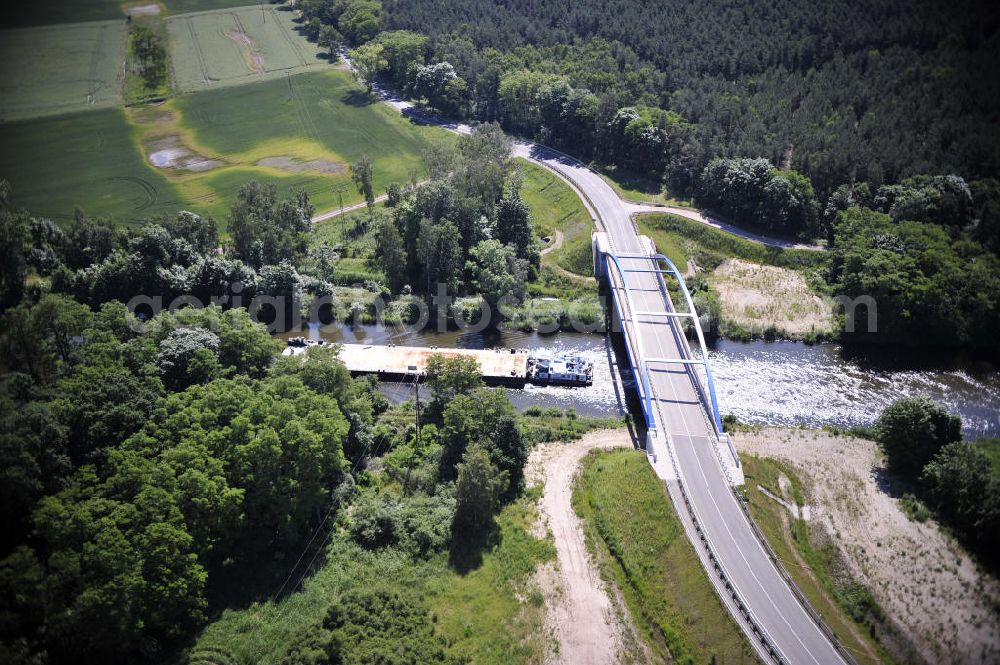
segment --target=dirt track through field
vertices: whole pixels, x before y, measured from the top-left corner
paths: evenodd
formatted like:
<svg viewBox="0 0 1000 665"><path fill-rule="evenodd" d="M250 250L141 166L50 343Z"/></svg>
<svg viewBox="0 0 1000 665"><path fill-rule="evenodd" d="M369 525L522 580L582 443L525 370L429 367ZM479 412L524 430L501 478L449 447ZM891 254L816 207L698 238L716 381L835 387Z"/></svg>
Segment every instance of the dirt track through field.
<svg viewBox="0 0 1000 665"><path fill-rule="evenodd" d="M627 635L634 634L620 600L613 604L607 589L587 549L581 523L572 506L572 485L582 458L591 450L632 446L627 429L593 431L577 442L541 444L534 450L529 461L528 478L530 483L544 482L544 492L540 502L539 531L551 530L557 553L556 567L547 566L540 571L538 581L547 602L547 630L557 641L558 647L551 650L545 662L572 665L603 665L618 662Z"/></svg>

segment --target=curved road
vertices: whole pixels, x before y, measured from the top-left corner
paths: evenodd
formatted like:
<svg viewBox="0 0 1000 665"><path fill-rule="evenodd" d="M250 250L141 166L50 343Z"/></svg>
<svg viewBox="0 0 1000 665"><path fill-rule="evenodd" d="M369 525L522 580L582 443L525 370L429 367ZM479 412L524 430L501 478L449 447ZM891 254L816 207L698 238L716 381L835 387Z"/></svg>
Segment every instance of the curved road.
<svg viewBox="0 0 1000 665"><path fill-rule="evenodd" d="M691 503L690 513L696 518L738 595L779 653L780 661L791 664L830 665L845 663L837 649L810 616L763 549L733 493L715 448L716 434L707 414L699 380L689 365L659 362L650 367L651 396L656 414L656 436L650 437L650 460L659 475L667 481L675 500L681 482ZM515 142L513 152L557 173L576 190L608 235L615 255L647 254L630 217L640 206L623 202L603 178L577 160L552 149L526 142ZM625 314L630 346L641 358L690 358L692 354L675 318L665 314L674 309L658 275L638 272L627 275L637 314ZM724 582L709 567L705 549L694 542L719 593L759 653L767 660L773 660L736 605ZM383 89L377 90L386 102L419 121L440 125L460 133L471 133L471 126L441 122ZM623 259L625 270L653 268L648 258Z"/></svg>

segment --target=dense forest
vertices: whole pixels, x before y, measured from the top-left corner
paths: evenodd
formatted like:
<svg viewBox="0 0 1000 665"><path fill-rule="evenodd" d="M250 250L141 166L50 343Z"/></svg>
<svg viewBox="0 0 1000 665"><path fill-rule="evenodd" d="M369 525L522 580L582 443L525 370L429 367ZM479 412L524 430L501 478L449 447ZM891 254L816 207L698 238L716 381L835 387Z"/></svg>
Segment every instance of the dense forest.
<svg viewBox="0 0 1000 665"><path fill-rule="evenodd" d="M880 312L877 334L844 335L844 342L997 348L994 330L1000 321L1000 303L994 295L1000 278L1000 87L990 74L1000 62L1000 11L973 3L961 6L928 1L905 7L891 2L812 4L790 2L692 5L633 2L565 6L555 3L428 3L417 0L302 0L305 32L316 37L329 28L350 46L351 60L370 88L377 77L439 114L499 124L506 130L564 149L594 164L660 181L669 195L691 197L697 205L738 225L781 236L825 240L834 251L826 278L830 295L875 298ZM414 275L414 224L409 224L409 274ZM363 32L355 29L359 15L367 16Z"/></svg>
<svg viewBox="0 0 1000 665"><path fill-rule="evenodd" d="M703 166L709 156L767 157L774 164L806 173L823 196L844 182L867 181L877 186L922 173L957 173L971 180L996 173L1000 167L1000 128L997 123L1000 85L992 74L1000 64L1000 10L992 3L927 0L903 4L889 1L816 3L788 0L761 2L653 2L646 0L564 3L547 0L529 2L385 0L383 22L384 29L408 29L431 35L431 52L452 63L473 92L489 88L490 65L563 75L571 86L597 94L599 107L616 110L627 105L656 106L675 113L696 127L685 146ZM485 113L478 94L473 96L475 114Z"/></svg>

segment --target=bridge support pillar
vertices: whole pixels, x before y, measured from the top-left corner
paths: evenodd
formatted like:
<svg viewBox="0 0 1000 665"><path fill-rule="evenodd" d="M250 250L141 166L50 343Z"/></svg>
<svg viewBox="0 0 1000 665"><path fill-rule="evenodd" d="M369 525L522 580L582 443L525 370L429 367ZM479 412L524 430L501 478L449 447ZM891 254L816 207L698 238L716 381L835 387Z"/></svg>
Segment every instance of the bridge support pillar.
<svg viewBox="0 0 1000 665"><path fill-rule="evenodd" d="M606 278L606 266L605 255L611 253L611 247L610 240L606 232L601 232L597 231L592 233L592 251L594 271L595 278L599 281Z"/></svg>
<svg viewBox="0 0 1000 665"><path fill-rule="evenodd" d="M740 486L745 483L745 479L741 462L739 460L737 452L729 434L725 433L720 433L717 439L716 446L719 459L727 478L732 486Z"/></svg>

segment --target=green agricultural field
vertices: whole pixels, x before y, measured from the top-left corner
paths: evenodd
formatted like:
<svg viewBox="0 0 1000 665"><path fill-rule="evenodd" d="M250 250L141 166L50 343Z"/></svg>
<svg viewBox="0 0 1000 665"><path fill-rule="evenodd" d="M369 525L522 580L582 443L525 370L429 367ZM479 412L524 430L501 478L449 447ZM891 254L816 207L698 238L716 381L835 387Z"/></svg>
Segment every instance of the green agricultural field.
<svg viewBox="0 0 1000 665"><path fill-rule="evenodd" d="M190 92L284 76L290 74L329 67L322 50L296 33L293 12L269 4L251 7L178 15L168 19L167 24L176 90Z"/></svg>
<svg viewBox="0 0 1000 665"><path fill-rule="evenodd" d="M0 31L0 122L115 106L121 104L122 64L125 55L127 27L124 20L68 25L60 25Z"/></svg>
<svg viewBox="0 0 1000 665"><path fill-rule="evenodd" d="M190 95L156 106L106 110L0 125L0 177L12 181L14 203L36 214L62 220L70 218L76 205L90 214L108 216L121 223L134 223L155 214L186 209L213 215L223 225L238 187L252 178L274 183L283 195L291 186L306 189L320 211L337 206L336 186L344 188L345 205L362 200L348 175L347 165L367 153L374 162L375 190L380 191L389 183L423 177L421 151L429 142L454 140L442 129L415 125L384 105L369 104L361 88L344 72L330 70ZM150 159L155 156L165 167L156 169Z"/></svg>
<svg viewBox="0 0 1000 665"><path fill-rule="evenodd" d="M0 12L2 20L1 24L7 27L18 27L111 20L123 20L127 7L157 4L162 11L173 14L219 9L248 5L247 0L158 0L129 0L124 2L117 0L47 0L43 2L32 2L8 3Z"/></svg>
<svg viewBox="0 0 1000 665"><path fill-rule="evenodd" d="M690 543L687 539L662 481L658 479L641 451L626 450L609 452L593 452L584 459L582 473L574 486L573 506L584 521L588 545L596 555L605 576L611 578L621 590L633 618L658 662L699 663L756 663L753 652L716 594Z"/></svg>
<svg viewBox="0 0 1000 665"><path fill-rule="evenodd" d="M147 125L138 127L147 152L156 137L175 135L195 153L223 163L221 167L204 172L173 172L190 198L202 197L206 188L217 196L202 199L213 213L223 217L237 186L251 177L275 182L281 190L292 186L305 188L319 210L331 209L339 203L335 188L342 188L345 205L362 201L349 176L348 165L367 153L374 163L374 189L381 192L389 183L423 178L422 151L431 141L453 141L453 136L440 128L415 125L384 104L371 103L356 82L345 72L327 70L242 86L219 89L178 98L165 106L178 117L175 129Z"/></svg>
<svg viewBox="0 0 1000 665"><path fill-rule="evenodd" d="M178 210L186 206L177 187L154 169L140 154L132 138L132 131L122 109L104 109L85 113L0 125L0 177L9 181L13 187L12 198L14 203L29 210L34 216L47 217L61 222L72 218L75 205L89 214L109 216L123 223L134 222L157 213Z"/></svg>

